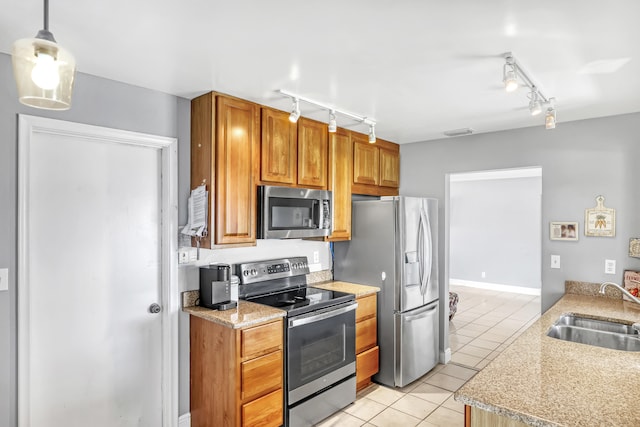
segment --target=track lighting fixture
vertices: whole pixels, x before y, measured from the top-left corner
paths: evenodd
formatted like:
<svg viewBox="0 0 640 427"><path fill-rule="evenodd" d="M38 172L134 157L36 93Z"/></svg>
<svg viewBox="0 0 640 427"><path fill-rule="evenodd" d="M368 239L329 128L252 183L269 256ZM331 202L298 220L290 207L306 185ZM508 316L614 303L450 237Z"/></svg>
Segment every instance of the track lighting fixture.
<svg viewBox="0 0 640 427"><path fill-rule="evenodd" d="M12 58L14 77L17 85L19 100L22 104L37 108L55 110L68 110L71 105L71 99L76 67L75 60L72 54L57 43L53 35L48 29L48 0L44 0L44 28L38 32L35 38L18 39L13 45Z"/></svg>
<svg viewBox="0 0 640 427"><path fill-rule="evenodd" d="M300 116L299 102L302 101L329 111L328 131L332 133L337 131L336 115L339 114L350 118L356 121L369 126L369 143L376 143L375 129L376 121L372 119L334 108L333 106L329 105L280 89L276 91L284 96L291 98L293 102L293 107L289 118L291 122L296 122Z"/></svg>
<svg viewBox="0 0 640 427"><path fill-rule="evenodd" d="M505 86L505 90L508 92L514 92L518 87L517 74L517 70L515 60L512 56L507 56L506 61L503 67L503 82Z"/></svg>
<svg viewBox="0 0 640 427"><path fill-rule="evenodd" d="M521 82L525 86L531 90L528 94L529 102L529 110L532 116L539 115L543 110L544 106L549 106L545 115L545 125L546 129L554 129L556 120L556 111L553 102L554 98L550 98L544 95L537 85L533 83L533 81L515 58L511 52L504 53L505 62L503 69L503 81L507 92L515 91Z"/></svg>
<svg viewBox="0 0 640 427"><path fill-rule="evenodd" d="M336 119L335 110L330 110L329 116L328 131L329 132L334 134L337 130L337 124Z"/></svg>
<svg viewBox="0 0 640 427"><path fill-rule="evenodd" d="M370 124L369 126L369 130L368 139L369 143L373 143L372 144L376 142L375 128L375 124Z"/></svg>
<svg viewBox="0 0 640 427"><path fill-rule="evenodd" d="M529 95L530 100L529 105L529 109L532 116L536 116L542 112L542 106L538 95L537 88L534 86L531 91Z"/></svg>
<svg viewBox="0 0 640 427"><path fill-rule="evenodd" d="M293 98L293 103L292 110L289 117L290 122L295 123L297 122L300 116L300 113L299 102L298 98Z"/></svg>
<svg viewBox="0 0 640 427"><path fill-rule="evenodd" d="M546 130L555 129L556 125L556 115L555 102L555 98L551 98L549 101L549 106L545 114L545 126Z"/></svg>

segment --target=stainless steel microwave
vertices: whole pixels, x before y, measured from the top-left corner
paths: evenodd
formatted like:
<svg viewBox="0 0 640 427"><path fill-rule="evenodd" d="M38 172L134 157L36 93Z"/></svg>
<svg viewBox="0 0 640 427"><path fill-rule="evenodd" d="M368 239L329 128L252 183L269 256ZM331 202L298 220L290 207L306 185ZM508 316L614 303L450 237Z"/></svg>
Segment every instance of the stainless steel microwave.
<svg viewBox="0 0 640 427"><path fill-rule="evenodd" d="M323 190L270 186L258 186L258 238L262 239L285 238L300 238L330 236L331 232L332 220L332 196L331 191Z"/></svg>

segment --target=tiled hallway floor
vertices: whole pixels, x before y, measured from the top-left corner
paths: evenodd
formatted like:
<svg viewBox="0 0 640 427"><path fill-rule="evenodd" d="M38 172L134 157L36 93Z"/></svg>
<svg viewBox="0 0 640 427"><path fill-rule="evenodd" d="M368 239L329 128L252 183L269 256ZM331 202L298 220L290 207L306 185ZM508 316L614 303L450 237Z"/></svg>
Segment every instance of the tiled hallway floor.
<svg viewBox="0 0 640 427"><path fill-rule="evenodd" d="M451 286L450 290L459 294L458 310L450 324L450 345L452 352L452 361L447 365L439 364L423 377L401 389L394 389L376 383L357 394L357 401L317 425L323 427L355 427L360 426L397 427L464 426L464 406L453 400L453 393L485 366L540 316L540 297L484 290L458 286Z"/></svg>

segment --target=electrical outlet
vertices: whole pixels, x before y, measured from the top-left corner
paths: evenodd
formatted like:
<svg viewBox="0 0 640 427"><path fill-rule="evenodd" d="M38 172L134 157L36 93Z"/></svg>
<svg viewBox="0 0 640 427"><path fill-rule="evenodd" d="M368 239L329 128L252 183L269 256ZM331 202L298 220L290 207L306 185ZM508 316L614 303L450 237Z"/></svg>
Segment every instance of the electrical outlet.
<svg viewBox="0 0 640 427"><path fill-rule="evenodd" d="M313 263L318 263L320 262L319 255L319 251L314 251L313 254Z"/></svg>
<svg viewBox="0 0 640 427"><path fill-rule="evenodd" d="M605 260L605 266L604 273L607 274L615 275L616 273L616 260L607 260L609 259Z"/></svg>
<svg viewBox="0 0 640 427"><path fill-rule="evenodd" d="M185 264L189 262L189 251L187 248L183 248L178 251L178 264Z"/></svg>
<svg viewBox="0 0 640 427"><path fill-rule="evenodd" d="M553 269L559 269L560 267L560 255L551 255L551 263L550 267Z"/></svg>
<svg viewBox="0 0 640 427"><path fill-rule="evenodd" d="M0 270L0 291L8 291L8 268L3 268L1 269Z"/></svg>

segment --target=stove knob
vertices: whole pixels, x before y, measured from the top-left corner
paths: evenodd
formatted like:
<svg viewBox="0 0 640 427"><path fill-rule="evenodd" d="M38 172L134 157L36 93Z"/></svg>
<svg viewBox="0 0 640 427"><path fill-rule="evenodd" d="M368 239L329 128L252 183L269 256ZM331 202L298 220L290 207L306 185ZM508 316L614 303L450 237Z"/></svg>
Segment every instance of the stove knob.
<svg viewBox="0 0 640 427"><path fill-rule="evenodd" d="M251 270L251 275L253 276L257 275L257 271L254 269Z"/></svg>
<svg viewBox="0 0 640 427"><path fill-rule="evenodd" d="M245 277L249 275L249 271L248 270L245 270L244 269L243 274Z"/></svg>

